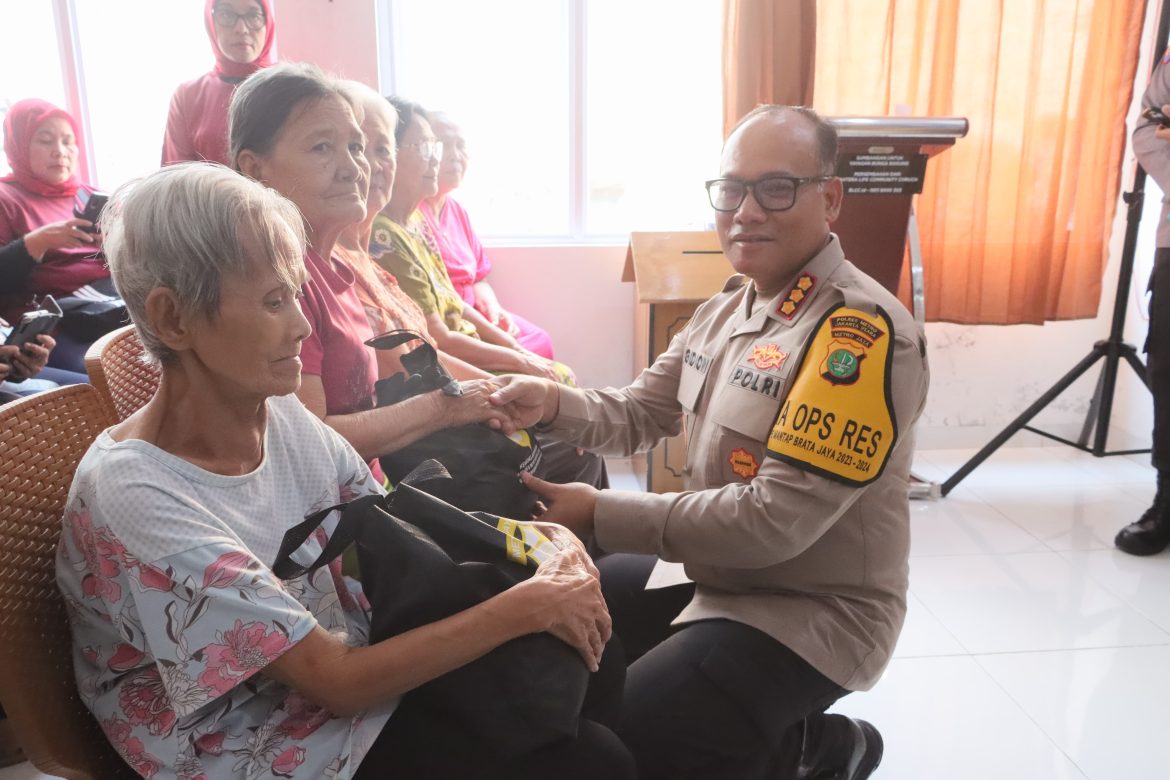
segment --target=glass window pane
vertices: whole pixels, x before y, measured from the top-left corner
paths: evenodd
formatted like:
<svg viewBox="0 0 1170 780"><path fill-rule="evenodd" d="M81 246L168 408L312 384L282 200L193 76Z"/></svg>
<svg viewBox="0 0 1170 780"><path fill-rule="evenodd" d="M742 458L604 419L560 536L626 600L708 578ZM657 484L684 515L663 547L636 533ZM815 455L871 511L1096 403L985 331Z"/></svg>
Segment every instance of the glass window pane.
<svg viewBox="0 0 1170 780"><path fill-rule="evenodd" d="M27 98L40 98L62 107L66 105L66 93L58 51L56 29L52 4L48 2L29 2L25 0L0 0L0 29L6 30L0 50L0 124L9 106L16 101ZM5 155L0 154L0 176L10 172Z"/></svg>
<svg viewBox="0 0 1170 780"><path fill-rule="evenodd" d="M144 175L160 167L163 135L171 96L179 84L197 77L213 68L214 58L203 24L203 0L181 0L162 3L157 0L75 0L77 23L96 170L96 183L105 189L112 189L131 178Z"/></svg>
<svg viewBox="0 0 1170 780"><path fill-rule="evenodd" d="M454 196L466 206L477 230L484 236L564 237L570 232L569 207L571 152L569 141L569 73L566 0L428 0L424 2L395 2L393 23L394 91L432 110L442 110L464 129L470 154L469 175Z"/></svg>
<svg viewBox="0 0 1170 780"><path fill-rule="evenodd" d="M703 188L703 182L717 175L722 135L720 36L721 0L589 0L588 11L586 113L587 233L593 236L624 236L631 230L701 229L713 220Z"/></svg>

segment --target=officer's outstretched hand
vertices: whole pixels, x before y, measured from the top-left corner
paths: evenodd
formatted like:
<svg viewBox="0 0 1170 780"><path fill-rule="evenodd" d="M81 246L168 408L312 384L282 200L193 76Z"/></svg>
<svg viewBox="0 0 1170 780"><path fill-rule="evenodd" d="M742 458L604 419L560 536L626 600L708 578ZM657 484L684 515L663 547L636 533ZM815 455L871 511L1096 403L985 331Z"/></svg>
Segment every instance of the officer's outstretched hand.
<svg viewBox="0 0 1170 780"><path fill-rule="evenodd" d="M522 472L520 476L524 485L541 497L550 508L539 518L542 523L555 523L567 528L582 540L586 539L593 533L594 513L598 490L591 485L584 483L557 484L544 481L527 472Z"/></svg>
<svg viewBox="0 0 1170 780"><path fill-rule="evenodd" d="M490 396L489 401L494 406L508 408L517 427L527 427L540 423L549 423L555 418L559 407L559 391L557 383L541 378L516 374L505 374L493 380L499 385L503 385Z"/></svg>

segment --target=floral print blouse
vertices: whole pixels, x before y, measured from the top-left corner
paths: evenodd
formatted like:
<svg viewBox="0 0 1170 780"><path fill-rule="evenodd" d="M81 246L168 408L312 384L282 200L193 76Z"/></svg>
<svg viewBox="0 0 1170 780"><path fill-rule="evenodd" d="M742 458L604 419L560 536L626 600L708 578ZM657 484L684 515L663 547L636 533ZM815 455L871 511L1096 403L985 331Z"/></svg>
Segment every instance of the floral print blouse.
<svg viewBox="0 0 1170 780"><path fill-rule="evenodd" d="M416 210L411 216L405 228L395 223L383 214L379 214L373 222L369 255L380 266L395 278L403 291L417 304L425 314L438 313L450 329L469 336L478 337L474 323L463 318L464 301L454 287L439 255L425 242L421 216Z"/></svg>
<svg viewBox="0 0 1170 780"><path fill-rule="evenodd" d="M286 530L317 510L379 490L366 465L342 438L307 411L294 396L269 399L263 462L254 472L241 476L215 475L141 440L116 441L103 432L79 465L67 504L57 562L57 576L72 625L75 673L80 695L122 757L143 777L215 780L219 778L350 778L398 702L352 717L336 717L293 690L259 673L318 625L351 644L365 644L368 628L360 586L341 577L339 562L288 582L277 579L270 568ZM317 556L337 520L333 517L294 556L307 563Z"/></svg>

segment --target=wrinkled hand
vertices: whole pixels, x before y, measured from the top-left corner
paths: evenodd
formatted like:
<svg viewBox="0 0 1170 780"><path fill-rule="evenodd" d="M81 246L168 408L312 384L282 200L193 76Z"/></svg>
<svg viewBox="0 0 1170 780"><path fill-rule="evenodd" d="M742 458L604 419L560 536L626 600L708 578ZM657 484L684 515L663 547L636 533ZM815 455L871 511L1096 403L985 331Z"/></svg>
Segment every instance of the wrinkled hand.
<svg viewBox="0 0 1170 780"><path fill-rule="evenodd" d="M559 391L555 383L535 378L515 374L499 376L494 381L501 387L491 395L490 402L495 406L508 409L517 427L528 427L555 417L559 399Z"/></svg>
<svg viewBox="0 0 1170 780"><path fill-rule="evenodd" d="M600 578L600 574L581 539L567 528L558 524L541 521L533 521L532 525L549 539L559 549L575 549L584 556L587 569L594 576Z"/></svg>
<svg viewBox="0 0 1170 780"><path fill-rule="evenodd" d="M576 649L592 672L597 670L604 647L612 632L612 622L602 594L596 571L588 557L574 547L560 551L540 565L533 577L513 587L514 596L525 600L525 605L520 608L528 611L533 632L547 631Z"/></svg>
<svg viewBox="0 0 1170 780"><path fill-rule="evenodd" d="M40 261L48 250L53 249L73 248L97 244L97 237L80 228L93 228L93 223L85 219L74 218L45 225L30 232L23 237L26 249L33 258Z"/></svg>
<svg viewBox="0 0 1170 780"><path fill-rule="evenodd" d="M523 366L521 373L558 382L559 376L555 368L553 361L531 352L527 350L520 350L522 356Z"/></svg>
<svg viewBox="0 0 1170 780"><path fill-rule="evenodd" d="M496 378L488 379L467 380L460 383L462 396L449 396L440 393L436 396L444 407L449 427L472 423L484 423L494 429L511 433L515 428L512 419L511 410L506 407L492 402L490 397L503 386Z"/></svg>
<svg viewBox="0 0 1170 780"><path fill-rule="evenodd" d="M540 479L527 472L521 472L521 481L531 490L547 502L549 508L541 517L542 523L554 523L563 526L581 539L588 538L593 532L594 519L598 490L591 485L584 483L555 484Z"/></svg>

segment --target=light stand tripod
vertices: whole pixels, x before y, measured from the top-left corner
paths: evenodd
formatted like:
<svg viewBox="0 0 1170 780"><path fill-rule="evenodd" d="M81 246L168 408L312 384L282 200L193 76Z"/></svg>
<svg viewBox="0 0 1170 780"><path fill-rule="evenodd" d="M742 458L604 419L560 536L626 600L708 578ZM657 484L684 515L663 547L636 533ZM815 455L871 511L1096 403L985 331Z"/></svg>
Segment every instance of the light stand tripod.
<svg viewBox="0 0 1170 780"><path fill-rule="evenodd" d="M1121 195L1127 207L1127 222L1109 338L1095 343L1089 353L1057 382L942 484L940 494L945 496L963 479L1022 428L1090 453L1097 457L1148 452L1149 449L1106 451L1106 446L1119 366L1124 358L1148 389L1149 383L1146 369L1134 346L1124 341L1123 335L1128 299L1131 287L1139 224L1144 201L1145 169L1137 165L1132 190ZM1031 420L1101 359L1105 360L1080 436L1076 442L1027 425ZM1170 24L1170 0L1163 0L1154 51L1156 57L1166 48ZM1095 433L1092 446L1086 446L1090 435Z"/></svg>

